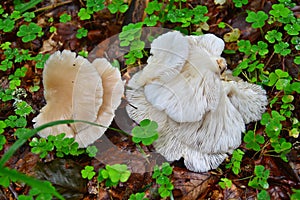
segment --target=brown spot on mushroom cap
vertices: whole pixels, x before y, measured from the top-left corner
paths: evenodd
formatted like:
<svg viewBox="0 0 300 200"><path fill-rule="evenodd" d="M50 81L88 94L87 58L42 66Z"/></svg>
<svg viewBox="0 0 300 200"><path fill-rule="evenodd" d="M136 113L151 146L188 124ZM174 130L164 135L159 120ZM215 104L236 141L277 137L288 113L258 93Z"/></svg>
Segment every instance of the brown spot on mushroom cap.
<svg viewBox="0 0 300 200"><path fill-rule="evenodd" d="M176 71L169 76L167 81L160 77L155 77L153 73L151 78L145 74L145 71L149 71L148 67L152 68L152 60L159 62L159 58L154 56L141 72L136 73L128 83L126 94L127 99L134 107L128 105L126 108L130 117L138 122L145 118L157 121L159 125L158 131L160 136L154 145L157 151L163 155L169 161L177 160L183 157L187 168L193 171L202 172L217 168L222 161L236 148L241 144L241 134L245 129L245 123L259 119L260 115L264 112L267 102L264 90L258 86L241 81L242 80L228 82L220 78L221 70L217 61L226 61L220 56L224 47L224 42L213 34L201 36L186 36L187 40L182 40L188 44L188 55L183 65L179 67L180 71ZM170 73L171 68L167 66L167 72ZM161 68L159 72L163 73L165 69ZM142 79L144 84L139 84ZM165 38L160 35L160 39ZM181 41L178 45L182 45ZM248 92L245 96L244 92Z"/></svg>
<svg viewBox="0 0 300 200"><path fill-rule="evenodd" d="M115 71L112 81L116 81L117 89L114 91L110 91L116 88L109 88L106 83L103 83L103 77L107 82L106 74L100 74L97 69L101 69L104 71L108 71L114 68L106 61L99 62L97 68L86 59L71 52L66 50L62 52L57 52L51 55L45 65L43 73L44 95L47 103L41 110L40 114L33 120L35 122L34 127L40 126L45 123L57 120L69 119L82 120L93 122L98 122L101 117L99 111L103 105L106 107L112 105L107 103L108 96L114 94L114 98L120 98L114 101L114 105L110 109L115 109L122 96L123 90L119 88L122 83L119 72ZM44 129L38 133L42 137L46 137L49 135L56 135L62 133L66 133L66 137L75 137L75 141L78 142L80 147L85 147L92 143L100 137L106 129L104 128L89 125L85 123L76 123L69 125L59 125ZM107 117L107 122L104 126L109 126L114 116L113 114L108 117L103 115L103 118Z"/></svg>

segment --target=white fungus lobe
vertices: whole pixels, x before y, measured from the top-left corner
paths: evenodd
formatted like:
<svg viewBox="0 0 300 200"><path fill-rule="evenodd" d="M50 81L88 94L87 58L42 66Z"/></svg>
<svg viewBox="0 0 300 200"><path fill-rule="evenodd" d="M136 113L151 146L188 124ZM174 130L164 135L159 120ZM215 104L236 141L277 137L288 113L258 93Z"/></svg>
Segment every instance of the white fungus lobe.
<svg viewBox="0 0 300 200"><path fill-rule="evenodd" d="M222 73L231 75L230 71L226 69L226 61L221 56L224 46L224 41L212 34L207 34L199 36L183 36L180 32L174 31L162 35L155 39L151 46L151 55L146 66L129 80L126 90L126 97L129 103L126 108L129 115L132 119L138 122L146 118L156 121L158 125L159 138L154 144L156 151L160 153L169 161L177 160L183 157L187 168L196 172L202 172L217 168L230 153L240 145L242 132L245 131L245 124L260 119L267 103L266 92L260 86L245 82L237 78L230 80L222 77Z"/></svg>

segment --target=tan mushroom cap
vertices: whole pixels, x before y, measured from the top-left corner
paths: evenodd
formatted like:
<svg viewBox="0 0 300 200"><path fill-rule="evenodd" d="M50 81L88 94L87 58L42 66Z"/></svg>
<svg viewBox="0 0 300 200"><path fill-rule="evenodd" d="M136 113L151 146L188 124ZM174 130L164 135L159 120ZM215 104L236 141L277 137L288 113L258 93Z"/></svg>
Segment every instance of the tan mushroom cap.
<svg viewBox="0 0 300 200"><path fill-rule="evenodd" d="M66 119L83 120L98 123L103 118L103 123L106 122L104 126L109 126L114 116L114 115L105 116L100 110L107 110L111 109L110 112L115 109L122 96L123 92L122 80L118 71L113 74L114 78L107 79L105 73L100 74L98 69L105 71L111 71L115 69L104 59L98 59L91 63L88 60L69 51L65 50L62 52L57 52L51 55L47 61L43 73L44 94L47 104L41 110L39 115L34 120L34 128L48 122ZM78 142L80 147L85 147L92 143L100 137L106 129L101 127L93 126L83 123L76 123L69 125L58 125L43 130L38 133L42 137L46 137L49 135L56 135L62 133L66 133L66 137L74 137L76 142ZM120 98L110 103L106 103L111 101L109 95L113 94L115 98ZM118 85L117 88L108 87L108 85ZM115 82L104 83L103 80L108 81L113 81Z"/></svg>
<svg viewBox="0 0 300 200"><path fill-rule="evenodd" d="M97 113L97 117L95 122L105 127L90 126L80 134L76 134L76 141L81 141L85 146L92 143L103 135L107 128L111 123L115 115L115 111L121 103L121 98L124 92L124 84L121 78L120 73L118 69L112 67L110 63L104 58L99 58L94 60L92 64L95 68L102 79L103 93L103 99L102 104L100 108Z"/></svg>
<svg viewBox="0 0 300 200"><path fill-rule="evenodd" d="M245 129L245 123L259 119L264 110L267 103L264 89L259 86L238 80L239 81L228 81L221 80L220 74L226 67L226 61L220 56L224 47L224 41L211 34L200 36L184 36L189 40L184 40L189 46L188 55L180 71L172 74L177 74L167 81L162 81L161 76L155 77L144 76L148 66L152 67L152 63L148 63L143 70L135 74L128 83L128 87L126 91L126 97L130 104L126 108L130 117L138 122L145 118L157 121L159 125L159 138L154 144L156 150L164 156L167 160L172 161L177 160L183 157L187 168L193 171L202 172L217 168L231 152L241 144L241 134ZM154 54L150 61L155 59L159 63L159 59ZM144 84L142 86L138 80L143 80ZM171 46L165 46L165 48L171 48ZM170 67L166 70L170 73ZM157 40L165 37L160 36ZM163 72L162 68L159 72Z"/></svg>

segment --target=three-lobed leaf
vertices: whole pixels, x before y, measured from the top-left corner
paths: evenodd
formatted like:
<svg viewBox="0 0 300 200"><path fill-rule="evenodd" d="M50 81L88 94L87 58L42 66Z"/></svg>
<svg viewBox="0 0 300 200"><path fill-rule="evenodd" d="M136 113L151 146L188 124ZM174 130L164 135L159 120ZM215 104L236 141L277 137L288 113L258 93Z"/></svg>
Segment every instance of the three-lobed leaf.
<svg viewBox="0 0 300 200"><path fill-rule="evenodd" d="M232 181L230 179L226 178L222 178L219 180L222 180L218 183L219 185L222 189L228 188L231 188L232 184Z"/></svg>
<svg viewBox="0 0 300 200"><path fill-rule="evenodd" d="M260 144L263 144L265 141L263 136L257 134L256 135L254 131L250 130L251 131L248 131L244 137L244 142L246 143L246 147L250 149L252 149L256 151L260 151Z"/></svg>
<svg viewBox="0 0 300 200"><path fill-rule="evenodd" d="M81 172L83 178L88 178L86 179L91 180L94 176L96 173L94 171L94 167L92 166L84 166L86 167L82 170L81 171Z"/></svg>
<svg viewBox="0 0 300 200"><path fill-rule="evenodd" d="M246 21L253 24L251 26L254 28L261 28L265 25L265 21L268 19L268 15L263 11L259 11L256 13L252 11L248 11L248 16L246 17Z"/></svg>
<svg viewBox="0 0 300 200"><path fill-rule="evenodd" d="M158 124L154 121L152 121L148 119L145 119L140 122L140 126L137 126L133 128L132 133L133 137L132 138L133 142L137 143L141 142L145 145L149 145L153 143L157 138L158 140L158 131L157 133Z"/></svg>
<svg viewBox="0 0 300 200"><path fill-rule="evenodd" d="M20 26L18 33L17 31L17 36L20 37L22 37L22 41L24 42L28 42L34 40L37 36L42 34L42 28L36 24L31 22L27 25L24 24Z"/></svg>
<svg viewBox="0 0 300 200"><path fill-rule="evenodd" d="M233 2L235 6L235 7L240 8L244 5L247 5L248 4L248 0L233 0Z"/></svg>
<svg viewBox="0 0 300 200"><path fill-rule="evenodd" d="M126 182L129 178L131 174L131 173L128 169L127 165L123 164L116 164L114 165L106 165L105 169L101 169L99 172L98 178L97 178L99 182L106 180L105 184L107 185L105 186L115 186L120 182Z"/></svg>
<svg viewBox="0 0 300 200"><path fill-rule="evenodd" d="M266 35L265 34L265 38L269 41L267 42L274 43L276 42L274 41L281 41L282 39L282 33L277 31L278 30L271 30L273 31L268 31Z"/></svg>
<svg viewBox="0 0 300 200"><path fill-rule="evenodd" d="M114 14L118 12L123 13L125 13L129 7L127 4L125 4L123 0L113 0L112 3L107 6L107 7L112 14Z"/></svg>

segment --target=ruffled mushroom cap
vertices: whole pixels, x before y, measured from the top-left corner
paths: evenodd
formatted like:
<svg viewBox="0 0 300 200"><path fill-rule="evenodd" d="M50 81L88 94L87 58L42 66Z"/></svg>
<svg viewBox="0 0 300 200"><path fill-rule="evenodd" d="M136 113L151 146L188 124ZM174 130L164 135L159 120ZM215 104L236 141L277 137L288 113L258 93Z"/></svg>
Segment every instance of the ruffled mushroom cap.
<svg viewBox="0 0 300 200"><path fill-rule="evenodd" d="M241 114L245 124L249 123L253 121L257 121L261 119L261 115L265 110L268 103L266 92L261 86L242 81L237 82L233 81L228 81L230 82L223 81L222 84L223 82L224 89L231 103Z"/></svg>
<svg viewBox="0 0 300 200"><path fill-rule="evenodd" d="M66 119L83 120L98 123L103 117L103 121L107 127L115 116L107 113L113 111L120 101L123 91L123 87L119 72L115 72L113 68L108 66L108 62L102 59L96 60L91 64L88 60L69 51L65 50L62 52L57 52L51 55L47 61L43 73L44 94L47 104L41 109L40 113L34 120L34 128L48 122ZM66 137L74 137L76 142L78 142L80 147L85 147L92 143L100 137L104 133L105 129L100 127L93 126L83 123L68 124L59 125L47 128L39 132L40 137L46 137L49 135L56 135L62 133L66 133ZM109 75L115 76L108 78ZM110 98L114 98L113 102ZM114 71L113 74L109 71Z"/></svg>
<svg viewBox="0 0 300 200"><path fill-rule="evenodd" d="M94 142L94 141L101 137L108 127L111 123L115 115L115 111L121 103L121 98L124 92L124 84L121 78L120 72L117 68L113 68L107 60L103 58L99 58L94 60L92 64L95 68L102 79L103 95L102 97L103 99L101 106L97 113L97 117L95 122L105 127L90 126L80 134L76 134L76 141L80 141L84 144L91 144L90 140Z"/></svg>
<svg viewBox="0 0 300 200"><path fill-rule="evenodd" d="M150 56L147 61L148 65L142 72L141 76L136 80L138 85L142 86L151 81L156 80L167 82L172 79L179 74L183 67L187 58L188 54L188 48L187 39L183 35L176 31L174 32L169 32L160 36L153 41L151 45Z"/></svg>
<svg viewBox="0 0 300 200"><path fill-rule="evenodd" d="M198 36L201 40L194 37L184 37L180 32L170 32L159 37L154 41L150 48L159 49L163 52L169 52L177 50L181 54L175 53L166 56L162 53L153 55L148 61L148 65L144 68L137 79L137 85L131 87L143 86L140 82L147 83L144 87L145 98L158 110L166 112L169 117L178 122L193 122L201 119L204 113L215 108L219 99L218 95L222 84L218 78L220 75L220 69L218 61L224 59L214 53L215 59L211 59L210 51L205 51L205 46L201 46L200 43L205 43L206 46L212 45L224 47L224 44L222 40L212 35L207 38L205 36ZM187 55L183 54L181 48L185 49L185 45L188 45ZM171 45L164 41L174 41L176 37L176 42ZM180 59L185 59L175 63L173 62ZM171 57L171 61L165 59ZM161 74L168 75L167 78ZM206 41L206 39L211 39L211 41ZM156 67L159 72L155 72ZM201 95L193 95L195 94L203 94Z"/></svg>
<svg viewBox="0 0 300 200"><path fill-rule="evenodd" d="M243 82L237 82L233 81L227 82L220 78L221 73L226 67L226 61L220 56L224 47L224 42L213 34L200 36L186 36L189 47L189 52L185 62L178 75L171 73L173 78L166 82L162 81L161 77L148 79L144 72L152 64L148 63L143 70L135 74L129 82L126 94L127 100L131 103L126 108L130 117L138 122L145 118L157 121L159 125L159 138L154 144L156 150L164 156L167 160L172 161L177 160L183 157L187 168L193 171L202 172L217 168L226 157L230 153L241 144L241 134L245 129L245 122L256 120L264 112L266 103L265 104L266 97L262 98L264 94L264 90L260 90L253 85ZM261 107L247 105L252 102L261 103ZM242 94L245 92L244 87L249 94L248 99ZM139 84L138 80L144 80L145 85ZM249 96L255 94L253 100L249 100ZM153 55L153 58L159 63L159 59ZM257 96L259 100L254 100ZM160 39L165 37L159 36Z"/></svg>
<svg viewBox="0 0 300 200"><path fill-rule="evenodd" d="M190 58L190 62L194 61L196 66L197 65L202 66L201 69L206 70L210 69L209 70L218 74L226 69L227 65L225 59L221 57L222 52L225 46L225 44L223 40L219 38L212 34L203 34L205 35L195 36L187 36L188 39L190 44L190 48L189 49L191 53ZM207 67L202 67L205 66Z"/></svg>

